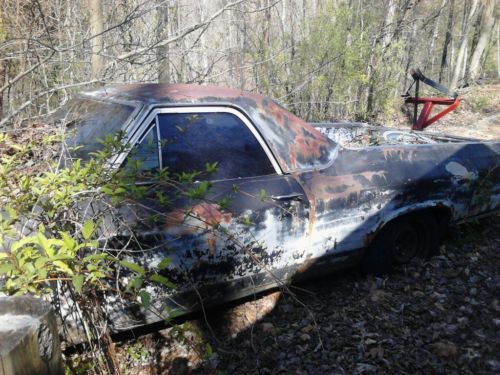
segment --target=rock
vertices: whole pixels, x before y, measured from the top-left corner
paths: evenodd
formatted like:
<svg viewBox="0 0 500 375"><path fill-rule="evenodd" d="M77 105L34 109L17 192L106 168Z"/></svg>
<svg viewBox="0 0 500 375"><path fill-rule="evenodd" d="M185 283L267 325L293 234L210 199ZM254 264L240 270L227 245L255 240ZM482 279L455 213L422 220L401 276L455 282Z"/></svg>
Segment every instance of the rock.
<svg viewBox="0 0 500 375"><path fill-rule="evenodd" d="M443 342L438 342L433 344L432 346L433 348L433 352L437 355L444 358L452 358L456 356L458 352L457 348L455 344L449 341L441 341Z"/></svg>
<svg viewBox="0 0 500 375"><path fill-rule="evenodd" d="M384 350L379 346L375 347L370 348L367 354L367 356L373 359L378 358L378 359L382 359L383 358Z"/></svg>
<svg viewBox="0 0 500 375"><path fill-rule="evenodd" d="M372 302L379 302L383 300L386 296L386 294L383 290L377 289L371 291L369 297Z"/></svg>
<svg viewBox="0 0 500 375"><path fill-rule="evenodd" d="M496 373L500 372L500 361L496 360L490 360L486 362L490 369L492 371Z"/></svg>
<svg viewBox="0 0 500 375"><path fill-rule="evenodd" d="M265 323L261 323L260 326L261 330L265 333L273 333L275 330L275 328L273 324L269 322L263 322Z"/></svg>
<svg viewBox="0 0 500 375"><path fill-rule="evenodd" d="M370 364L364 363L357 363L356 368L356 372L361 373L372 372L376 372L378 368L375 366Z"/></svg>
<svg viewBox="0 0 500 375"><path fill-rule="evenodd" d="M299 337L301 341L308 341L312 338L311 337L310 335L306 333L302 333Z"/></svg>
<svg viewBox="0 0 500 375"><path fill-rule="evenodd" d="M310 325L307 325L300 330L304 333L308 333L314 330L315 327L313 325L309 324Z"/></svg>
<svg viewBox="0 0 500 375"><path fill-rule="evenodd" d="M432 295L433 298L440 300L446 299L446 295L444 294L439 293L437 292L433 292Z"/></svg>
<svg viewBox="0 0 500 375"><path fill-rule="evenodd" d="M365 345L369 346L370 345L376 344L377 342L376 340L369 338L365 340Z"/></svg>
<svg viewBox="0 0 500 375"><path fill-rule="evenodd" d="M291 304L284 304L280 306L280 310L285 313L290 313L294 311L295 309L293 305Z"/></svg>

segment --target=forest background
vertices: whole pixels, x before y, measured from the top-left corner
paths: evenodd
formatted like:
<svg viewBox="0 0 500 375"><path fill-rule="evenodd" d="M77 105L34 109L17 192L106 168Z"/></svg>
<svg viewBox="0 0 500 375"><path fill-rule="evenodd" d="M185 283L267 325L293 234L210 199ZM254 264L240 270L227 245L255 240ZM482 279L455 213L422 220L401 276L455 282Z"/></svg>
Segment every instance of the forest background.
<svg viewBox="0 0 500 375"><path fill-rule="evenodd" d="M273 97L296 114L310 121L345 119L387 121L400 107L400 97L411 82L410 69L417 66L428 76L453 88L468 86L476 82L500 78L500 45L497 4L494 0L252 0L3 0L0 15L0 128L31 121L56 110L76 92L97 85L134 82L176 82L223 85L261 93Z"/></svg>

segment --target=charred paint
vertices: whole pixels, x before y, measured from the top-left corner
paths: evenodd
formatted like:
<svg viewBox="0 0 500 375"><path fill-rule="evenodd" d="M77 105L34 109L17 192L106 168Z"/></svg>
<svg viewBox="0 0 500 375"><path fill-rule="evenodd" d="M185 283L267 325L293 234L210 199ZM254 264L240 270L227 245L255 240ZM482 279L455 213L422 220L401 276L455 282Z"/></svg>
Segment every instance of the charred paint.
<svg viewBox="0 0 500 375"><path fill-rule="evenodd" d="M166 256L172 259L171 267L163 272L180 286L174 294L160 289L153 290L155 299L162 301L174 299L182 312L196 309L199 303L192 289L198 290L208 304L239 298L276 285L276 277L285 282L317 274L319 269L331 270L343 263L352 265L359 259L361 252L388 221L415 210L438 207L449 209L453 220L500 209L500 143L476 143L469 140L443 136L403 134L395 141L394 130L361 125L337 124L314 127L298 118L270 99L263 96L232 89L190 85L159 85L145 84L106 88L87 94L96 97L139 102L147 111L159 106L224 105L236 108L249 118L269 146L285 174L214 182L208 201L215 202L226 196L231 196L231 204L224 210L212 203L196 203L187 216L184 202L177 202L174 209L165 213L165 218L152 241L154 252L145 252L135 256L136 261L153 268ZM343 147L335 142L341 139L352 139L359 136L364 147ZM214 234L213 228L221 228L226 236ZM258 197L262 190L266 190L267 198ZM150 200L142 205L153 205Z"/></svg>
<svg viewBox="0 0 500 375"><path fill-rule="evenodd" d="M230 105L238 107L245 112L261 133L273 151L282 169L287 172L301 169L322 167L333 160L336 150L336 145L312 126L292 114L272 100L263 96L238 90L214 86L208 86L177 84L133 84L108 87L86 93L87 96L135 102L150 107L160 105L166 106L203 104L216 105Z"/></svg>

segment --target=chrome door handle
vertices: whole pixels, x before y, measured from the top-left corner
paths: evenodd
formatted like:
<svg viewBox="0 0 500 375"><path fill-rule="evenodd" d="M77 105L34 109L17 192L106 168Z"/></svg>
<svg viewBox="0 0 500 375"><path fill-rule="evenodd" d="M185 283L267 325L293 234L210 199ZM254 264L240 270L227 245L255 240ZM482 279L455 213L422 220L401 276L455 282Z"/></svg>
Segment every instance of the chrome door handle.
<svg viewBox="0 0 500 375"><path fill-rule="evenodd" d="M282 195L277 195L271 196L271 199L277 201L289 201L294 200L301 201L303 198L303 194L301 193L290 193L292 194Z"/></svg>

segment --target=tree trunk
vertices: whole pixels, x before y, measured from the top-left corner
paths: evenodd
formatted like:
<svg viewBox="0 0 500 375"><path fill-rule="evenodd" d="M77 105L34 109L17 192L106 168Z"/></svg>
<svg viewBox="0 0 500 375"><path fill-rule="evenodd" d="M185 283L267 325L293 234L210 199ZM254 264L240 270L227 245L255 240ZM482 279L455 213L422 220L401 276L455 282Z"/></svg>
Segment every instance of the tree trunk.
<svg viewBox="0 0 500 375"><path fill-rule="evenodd" d="M500 26L497 21L497 78L500 78Z"/></svg>
<svg viewBox="0 0 500 375"><path fill-rule="evenodd" d="M451 89L455 89L460 78L460 74L463 69L462 65L467 63L465 59L464 59L467 47L467 39L470 27L471 22L475 14L477 8L478 0L473 0L472 4L470 8L468 16L464 20L463 32L462 34L461 41L456 61L455 63L453 76L450 85Z"/></svg>
<svg viewBox="0 0 500 375"><path fill-rule="evenodd" d="M5 83L5 62L0 60L0 87L4 87L3 86ZM4 99L4 95L3 91L1 92L0 93L0 121L2 120L3 116L3 106L4 102L3 97Z"/></svg>
<svg viewBox="0 0 500 375"><path fill-rule="evenodd" d="M157 47L156 53L158 64L158 83L168 83L170 80L169 48L169 44ZM157 27L156 31L157 35L157 40L160 41L168 36L169 10L169 5L167 2L166 4L160 5L157 10ZM163 0L159 0L160 4L165 2Z"/></svg>
<svg viewBox="0 0 500 375"><path fill-rule="evenodd" d="M446 34L444 38L443 53L441 56L441 66L439 69L439 82L443 82L443 74L446 67L448 65L447 60L448 51L448 47L451 41L453 28L453 10L455 7L455 0L450 0L450 11L448 14L448 25L446 29Z"/></svg>
<svg viewBox="0 0 500 375"><path fill-rule="evenodd" d="M428 53L430 60L430 71L434 74L435 57L434 51L435 47L435 43L438 37L439 33L439 29L442 12L446 4L447 0L443 0L439 9L438 14L435 21L429 45Z"/></svg>
<svg viewBox="0 0 500 375"><path fill-rule="evenodd" d="M103 47L103 38L102 34L104 30L103 13L103 4L101 0L88 0L89 12L89 18L91 42L91 69L92 79L96 79L101 76L104 64L103 58L101 54Z"/></svg>
<svg viewBox="0 0 500 375"><path fill-rule="evenodd" d="M386 16L384 22L383 30L384 34L382 42L382 47L383 45L384 50L390 45L392 36L391 30L393 27L394 17L395 13L396 5L394 0L389 0L387 4L387 11Z"/></svg>
<svg viewBox="0 0 500 375"><path fill-rule="evenodd" d="M483 0L482 14L481 18L482 18L481 26L478 40L471 57L470 64L468 71L467 77L467 81L470 82L474 81L478 77L480 70L480 64L481 58L488 43L493 26L494 22L494 16L493 18L494 8L494 0Z"/></svg>
<svg viewBox="0 0 500 375"><path fill-rule="evenodd" d="M375 43L375 45L372 49L372 53L368 70L368 74L369 86L367 96L367 103L366 112L368 116L372 116L374 109L374 97L375 87L377 83L376 75L381 61L384 61L384 56L390 44L393 33L391 31L392 25L394 21L395 9L395 0L388 0L387 5L387 10L381 30L381 34ZM380 40L382 44L382 51L380 56L374 56L376 53L376 44L379 44L378 40Z"/></svg>
<svg viewBox="0 0 500 375"><path fill-rule="evenodd" d="M2 60L0 60L0 87L3 87L6 81L6 61ZM6 31L4 25L3 17L3 13L1 9L0 10L0 43L2 43L7 39L6 36ZM0 93L0 121L1 121L3 117L4 95L3 91L1 92Z"/></svg>

